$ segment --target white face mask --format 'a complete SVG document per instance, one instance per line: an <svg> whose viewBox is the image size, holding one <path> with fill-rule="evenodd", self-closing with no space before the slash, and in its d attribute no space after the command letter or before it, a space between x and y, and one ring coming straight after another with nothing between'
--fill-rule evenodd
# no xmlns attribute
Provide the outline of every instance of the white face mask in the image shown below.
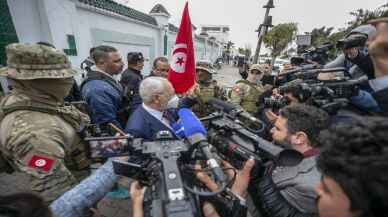
<svg viewBox="0 0 388 217"><path fill-rule="evenodd" d="M175 95L168 101L167 105L167 109L176 108L178 108L179 103L179 99L177 95Z"/></svg>

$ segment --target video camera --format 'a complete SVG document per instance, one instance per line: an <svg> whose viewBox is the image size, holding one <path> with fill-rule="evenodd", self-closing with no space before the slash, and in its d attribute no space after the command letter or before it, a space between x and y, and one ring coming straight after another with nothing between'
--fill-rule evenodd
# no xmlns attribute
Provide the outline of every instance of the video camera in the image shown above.
<svg viewBox="0 0 388 217"><path fill-rule="evenodd" d="M194 114L188 109L180 109L178 113L180 119L176 126L181 126L184 133L182 139L176 132L174 137L170 131L160 131L156 136L155 141L147 141L140 139L133 139L130 146L129 153L129 162L113 161L115 173L139 180L142 185L150 186L146 192L144 201L145 211L145 216L150 217L202 217L201 200L203 198L218 202L222 201L222 207L230 207L230 209L221 210L222 216L238 216L239 210L235 210L235 205L238 198L227 190L227 186L229 186L233 180L228 180L223 171L224 169L219 166L217 160L211 151L211 146L207 141L205 129ZM207 163L207 168L203 165L203 171L211 171L213 179L220 186L216 192L211 192L203 188L196 180L194 166L198 161ZM231 200L225 200L225 197L235 198Z"/></svg>
<svg viewBox="0 0 388 217"><path fill-rule="evenodd" d="M135 139L132 145L129 162L113 161L114 173L139 180L142 185L149 186L149 191L146 193L144 201L145 211L145 216L156 217L156 216L167 217L194 217L201 216L199 209L200 205L197 197L186 189L188 180L183 180L182 169L189 157L183 157L190 149L189 145L182 140L178 140L173 137L169 131L160 131L157 135L155 141L145 141L141 139Z"/></svg>
<svg viewBox="0 0 388 217"><path fill-rule="evenodd" d="M271 108L273 110L279 110L279 109L284 107L290 104L290 99L286 98L288 97L283 96L279 95L281 96L273 96L266 98L264 98L264 108Z"/></svg>
<svg viewBox="0 0 388 217"><path fill-rule="evenodd" d="M263 125L261 130L253 132L248 128L233 114L233 110L221 109L219 105L223 104L229 108L234 106L226 102L219 102L210 104L217 104L219 111L211 114L207 117L201 118L201 121L206 122L208 127L208 140L216 149L219 155L237 168L241 168L244 162L251 158L255 159L257 163L256 166L261 165L271 159L275 159L280 155L289 161L299 161L301 156L293 150L286 150L265 140L259 136L265 130L265 123L258 121ZM261 171L256 167L252 176L257 176L257 173ZM212 99L213 102L218 100Z"/></svg>
<svg viewBox="0 0 388 217"><path fill-rule="evenodd" d="M366 42L368 38L366 35L354 34L356 35L351 35L345 38L338 41L336 47L339 49L346 49L365 46Z"/></svg>
<svg viewBox="0 0 388 217"><path fill-rule="evenodd" d="M323 81L313 80L299 80L298 84L297 82L279 87L279 92L282 96L275 98L277 99L269 98L265 98L265 104L266 108L279 109L287 105L287 98L283 96L288 93L297 98L299 102L307 102L311 104L321 108L325 110L331 114L335 114L338 110L347 106L350 98L359 94L359 85L365 81L363 79L355 80L351 80L347 78L343 78L345 79Z"/></svg>
<svg viewBox="0 0 388 217"><path fill-rule="evenodd" d="M322 65L326 64L329 60L329 58L328 51L334 48L334 46L332 43L328 42L316 47L313 47L305 51L302 55L307 61L313 61L318 63Z"/></svg>

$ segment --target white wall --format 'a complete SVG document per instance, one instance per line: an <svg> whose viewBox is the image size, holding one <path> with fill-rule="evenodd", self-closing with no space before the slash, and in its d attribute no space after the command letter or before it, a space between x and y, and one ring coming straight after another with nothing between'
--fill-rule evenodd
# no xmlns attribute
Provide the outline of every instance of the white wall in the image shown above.
<svg viewBox="0 0 388 217"><path fill-rule="evenodd" d="M51 41L51 35L47 33L47 28L44 28L44 25L47 25L47 18L44 14L41 14L42 9L40 0L7 0L9 8L18 38L20 42L33 43L40 41Z"/></svg>
<svg viewBox="0 0 388 217"><path fill-rule="evenodd" d="M160 43L158 39L159 29L141 25L141 24L134 23L100 14L81 8L77 8L77 18L80 22L79 26L81 26L78 31L79 39L77 45L80 51L79 55L82 56L81 61L88 56L89 48L95 46L100 45L95 40L96 36L92 34L92 29L99 29L107 31L112 31L112 34L117 33L132 35L142 37L152 38L155 46L153 47L151 53L150 51L142 53L146 59L145 66L143 71L146 75L149 71L152 60L159 52ZM110 41L106 39L103 44L109 44L119 49L123 57L124 62L126 62L126 56L128 52L135 51L141 51L150 47L150 46L139 40L124 43L119 41Z"/></svg>
<svg viewBox="0 0 388 217"><path fill-rule="evenodd" d="M7 0L14 23L17 34L20 42L31 42L46 41L53 44L59 49L68 49L67 35L74 35L76 41L77 51L77 56L69 56L74 67L79 67L81 62L89 55L89 49L94 46L105 44L115 46L120 51L125 63L127 53L133 51L139 51L143 53L146 59L145 66L143 70L143 74L148 74L151 69L151 65L154 58L163 55L164 47L164 30L159 27L143 24L125 17L108 12L86 6L72 0ZM206 57L204 41L193 38L196 60L205 59L213 61L220 55L219 46L211 47L209 43L206 47ZM176 32L168 32L168 57L170 57L172 48L175 44Z"/></svg>

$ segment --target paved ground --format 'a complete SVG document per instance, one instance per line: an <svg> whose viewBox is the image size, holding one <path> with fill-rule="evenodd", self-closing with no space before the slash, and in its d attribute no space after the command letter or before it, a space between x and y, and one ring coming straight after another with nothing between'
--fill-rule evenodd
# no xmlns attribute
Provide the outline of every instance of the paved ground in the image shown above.
<svg viewBox="0 0 388 217"><path fill-rule="evenodd" d="M219 83L227 88L229 88L233 87L236 81L241 79L241 77L239 73L238 72L238 68L227 65L223 65L222 69L215 74L214 73L213 78L219 82Z"/></svg>
<svg viewBox="0 0 388 217"><path fill-rule="evenodd" d="M111 217L130 217L130 200L115 200L104 198L98 205L98 210L102 216ZM4 174L0 174L0 195L4 195L9 194L20 192L24 192L28 190L28 181L26 177L19 173L15 173L11 175L2 173ZM237 80L241 78L238 72L237 68L226 65L224 65L221 70L214 74L214 79L218 81L222 85L228 88L231 88ZM125 179L121 183L126 183Z"/></svg>

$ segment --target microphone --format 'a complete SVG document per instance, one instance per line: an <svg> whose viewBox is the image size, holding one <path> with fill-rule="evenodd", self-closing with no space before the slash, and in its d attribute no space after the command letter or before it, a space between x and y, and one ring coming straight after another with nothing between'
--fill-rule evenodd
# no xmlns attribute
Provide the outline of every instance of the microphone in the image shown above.
<svg viewBox="0 0 388 217"><path fill-rule="evenodd" d="M182 125L183 124L181 124L178 122L174 123L173 123L170 125L174 132L174 134L180 138L184 138L185 137L184 133L184 129Z"/></svg>
<svg viewBox="0 0 388 217"><path fill-rule="evenodd" d="M265 125L263 122L258 119L254 117L250 114L246 112L245 113L242 109L238 108L234 105L228 102L212 97L208 102L210 104L214 107L221 110L226 113L235 116L240 117L246 120L248 120L255 124L257 124L261 127L259 127L260 131L264 129Z"/></svg>
<svg viewBox="0 0 388 217"><path fill-rule="evenodd" d="M209 143L207 141L207 131L197 117L193 113L190 109L183 108L178 111L178 115L180 119L181 124L183 127L183 131L185 136L190 143L190 144L197 145L201 150L207 159L207 163L214 173L215 179L221 182L226 183L226 176L211 152Z"/></svg>

